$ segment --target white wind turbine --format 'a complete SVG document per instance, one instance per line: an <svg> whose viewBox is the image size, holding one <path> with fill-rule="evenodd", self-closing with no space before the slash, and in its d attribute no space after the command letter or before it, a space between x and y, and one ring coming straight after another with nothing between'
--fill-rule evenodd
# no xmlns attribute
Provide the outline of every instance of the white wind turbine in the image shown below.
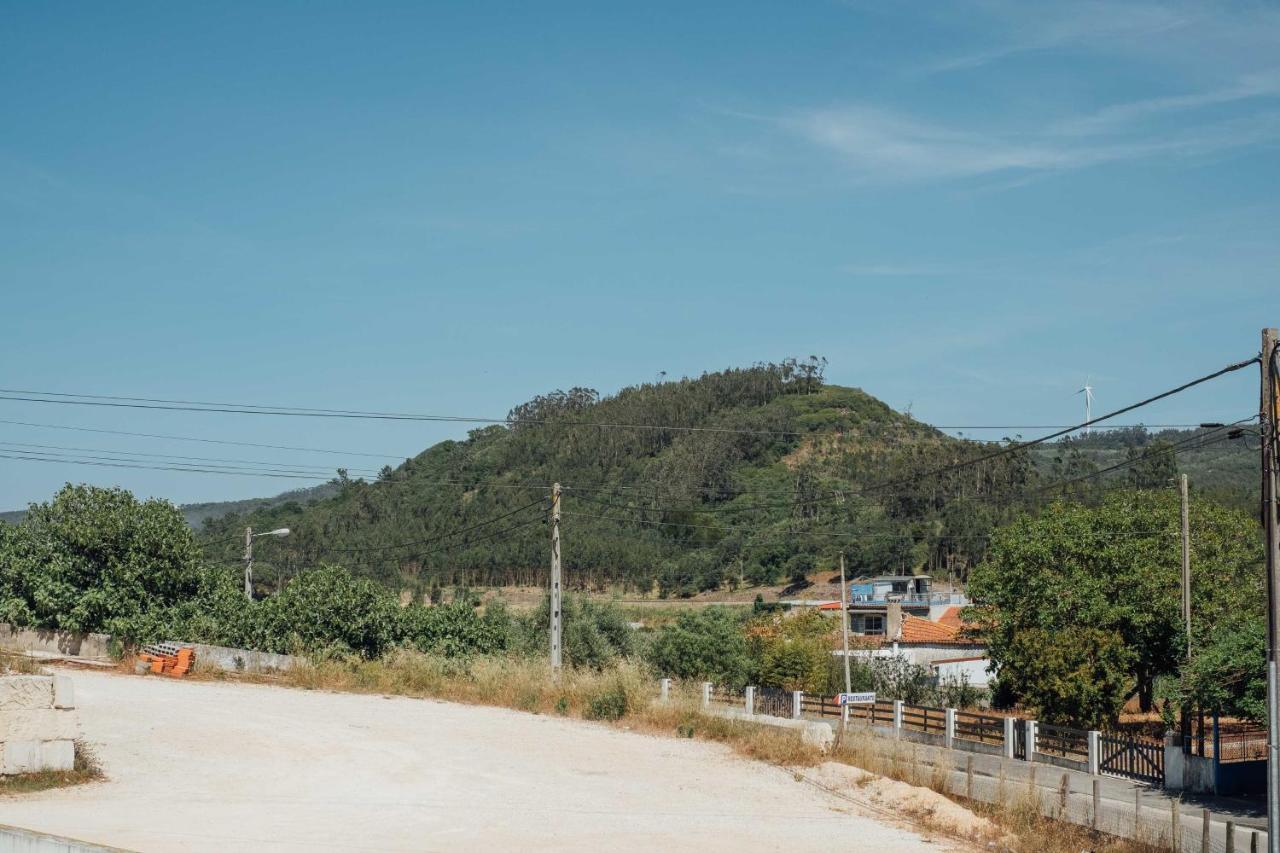
<svg viewBox="0 0 1280 853"><path fill-rule="evenodd" d="M1085 419L1085 424L1084 433L1087 438L1091 433L1091 428L1089 424L1093 418L1091 414L1093 398L1093 388L1091 384L1091 377L1087 377L1085 385L1075 393L1079 394L1084 393Z"/></svg>

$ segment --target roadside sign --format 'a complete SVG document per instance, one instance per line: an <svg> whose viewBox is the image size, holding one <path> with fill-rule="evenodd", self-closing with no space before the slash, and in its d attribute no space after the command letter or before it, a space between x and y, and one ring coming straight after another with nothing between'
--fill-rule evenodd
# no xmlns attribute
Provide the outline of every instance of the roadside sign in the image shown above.
<svg viewBox="0 0 1280 853"><path fill-rule="evenodd" d="M839 705L875 704L876 698L875 692L859 692L857 693L842 693L838 694L838 701Z"/></svg>

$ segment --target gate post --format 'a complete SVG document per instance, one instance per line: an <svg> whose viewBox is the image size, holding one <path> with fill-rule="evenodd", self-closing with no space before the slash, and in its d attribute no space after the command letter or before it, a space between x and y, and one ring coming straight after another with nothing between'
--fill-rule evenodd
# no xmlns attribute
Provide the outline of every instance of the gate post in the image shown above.
<svg viewBox="0 0 1280 853"><path fill-rule="evenodd" d="M671 678L662 678L660 682L660 701L664 703L668 702L670 697L670 692Z"/></svg>
<svg viewBox="0 0 1280 853"><path fill-rule="evenodd" d="M1100 731L1092 730L1087 733L1088 771L1091 775L1100 775Z"/></svg>
<svg viewBox="0 0 1280 853"><path fill-rule="evenodd" d="M950 749L954 748L956 720L956 709L952 708L947 708L944 712L944 744L946 748Z"/></svg>
<svg viewBox="0 0 1280 853"><path fill-rule="evenodd" d="M747 715L754 715L755 699L755 687L748 685L744 691L744 697L745 711Z"/></svg>
<svg viewBox="0 0 1280 853"><path fill-rule="evenodd" d="M1034 755L1036 750L1038 730L1038 726L1037 721L1029 719L1025 721L1025 760L1030 763L1035 761Z"/></svg>
<svg viewBox="0 0 1280 853"><path fill-rule="evenodd" d="M893 724L896 737L900 738L903 725L903 712L904 702L901 700L894 700L893 705Z"/></svg>
<svg viewBox="0 0 1280 853"><path fill-rule="evenodd" d="M1015 733L1016 718L1009 716L1003 717L1004 741L1004 757L1012 760L1015 756L1016 732Z"/></svg>
<svg viewBox="0 0 1280 853"><path fill-rule="evenodd" d="M702 682L702 691L701 704L703 708L709 707L711 701L712 687L712 682Z"/></svg>
<svg viewBox="0 0 1280 853"><path fill-rule="evenodd" d="M803 691L792 691L792 719L800 719L802 715Z"/></svg>

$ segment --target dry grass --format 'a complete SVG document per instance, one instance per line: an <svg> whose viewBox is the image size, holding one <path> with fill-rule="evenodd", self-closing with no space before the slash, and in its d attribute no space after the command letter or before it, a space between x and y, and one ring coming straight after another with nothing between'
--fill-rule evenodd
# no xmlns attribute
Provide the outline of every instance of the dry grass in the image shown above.
<svg viewBox="0 0 1280 853"><path fill-rule="evenodd" d="M2 650L0 654L0 675L7 674L24 674L29 675L42 674L43 668L39 660L23 651Z"/></svg>
<svg viewBox="0 0 1280 853"><path fill-rule="evenodd" d="M81 741L75 741L75 760L73 769L64 771L48 770L34 773L0 776L0 796L21 795L87 783L104 778L104 774L95 754L90 746Z"/></svg>

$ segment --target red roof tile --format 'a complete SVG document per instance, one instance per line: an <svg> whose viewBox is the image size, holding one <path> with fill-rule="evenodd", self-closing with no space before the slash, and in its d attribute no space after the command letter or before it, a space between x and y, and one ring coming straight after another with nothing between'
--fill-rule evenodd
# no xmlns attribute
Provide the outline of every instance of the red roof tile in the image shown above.
<svg viewBox="0 0 1280 853"><path fill-rule="evenodd" d="M959 628L907 614L903 619L900 641L908 643L925 643L938 644L964 643L964 641L959 637Z"/></svg>

